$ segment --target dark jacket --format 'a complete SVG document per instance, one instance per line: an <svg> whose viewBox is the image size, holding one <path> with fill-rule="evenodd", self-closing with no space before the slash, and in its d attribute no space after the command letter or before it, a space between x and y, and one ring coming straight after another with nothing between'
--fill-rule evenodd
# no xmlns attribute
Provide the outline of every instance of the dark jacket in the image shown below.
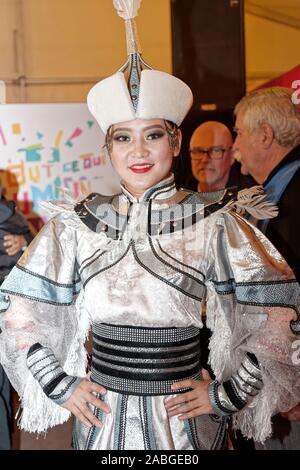
<svg viewBox="0 0 300 470"><path fill-rule="evenodd" d="M279 215L275 218L270 220L266 231L266 235L286 260L294 272L299 283L300 281L300 244L299 240L300 228L300 216L299 212L300 204L300 171L298 170L286 188L278 203ZM300 146L297 146L274 168L264 185L266 185L270 180L284 165L300 159Z"/></svg>
<svg viewBox="0 0 300 470"><path fill-rule="evenodd" d="M4 279L9 273L16 263L22 254L22 249L15 256L10 256L7 254L3 244L4 242L4 236L9 234L18 235L23 235L28 244L32 241L33 237L29 229L27 219L20 213L16 212L16 205L14 201L8 201L4 199L0 199L0 283L2 283Z"/></svg>

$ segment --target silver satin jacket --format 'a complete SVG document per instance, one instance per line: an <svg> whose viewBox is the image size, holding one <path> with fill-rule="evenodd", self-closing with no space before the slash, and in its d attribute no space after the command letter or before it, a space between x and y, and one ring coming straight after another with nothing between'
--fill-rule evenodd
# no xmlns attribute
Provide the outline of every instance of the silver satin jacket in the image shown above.
<svg viewBox="0 0 300 470"><path fill-rule="evenodd" d="M271 416L279 411L285 411L298 403L300 394L299 355L299 287L291 270L278 252L262 233L245 220L241 214L243 210L262 211L266 208L260 196L256 198L251 192L242 199L229 190L201 194L176 190L172 175L146 192L140 200L133 198L123 187L120 195L110 197L93 194L79 204L47 203L52 218L33 241L4 283L1 290L1 311L0 360L22 400L21 428L33 432L42 432L69 419L70 413L47 396L28 365L28 349L37 344L52 354L57 368L61 367L63 380L57 386L60 398L68 391L69 395L86 372L86 353L84 345L91 326L105 324L149 328L202 328L201 312L205 304L207 323L213 333L210 342L210 363L217 380L222 383L234 375L241 365L246 352L254 354L259 363L263 386L245 407L233 415L234 426L241 429L245 435L262 442L271 434ZM103 428L90 430L77 421L74 427L75 448L122 449L198 449L221 448L227 420L210 414L186 421L167 417L164 405L165 396L142 396L109 390L104 398L113 412L99 418L104 420ZM127 363L119 369L126 373Z"/></svg>

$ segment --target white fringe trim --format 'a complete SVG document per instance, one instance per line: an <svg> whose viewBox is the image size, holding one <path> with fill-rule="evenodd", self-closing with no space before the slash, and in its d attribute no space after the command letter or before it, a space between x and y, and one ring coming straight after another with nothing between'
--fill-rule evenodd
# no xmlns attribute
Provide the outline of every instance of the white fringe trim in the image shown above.
<svg viewBox="0 0 300 470"><path fill-rule="evenodd" d="M213 332L209 344L209 348L210 352L209 357L209 362L218 381L225 380L231 376L232 372L232 364L230 350L231 352L231 342L232 334L226 319L224 309L219 305L217 296L212 286L208 285L207 289L212 291L208 295L207 310L206 308L207 316L207 327Z"/></svg>
<svg viewBox="0 0 300 470"><path fill-rule="evenodd" d="M264 384L264 386L257 397L256 396L252 403L238 413L233 416L233 427L236 429L240 429L243 435L248 438L253 438L255 442L264 443L266 439L272 435L272 423L271 419L275 412L276 408L276 404L273 399L272 389L270 389L270 385Z"/></svg>
<svg viewBox="0 0 300 470"><path fill-rule="evenodd" d="M32 375L28 372L28 376L21 400L22 411L17 423L19 428L31 433L46 433L47 429L64 423L70 418L71 414L68 410L50 400L43 391L40 385ZM76 300L74 308L76 312L78 322L77 333L69 349L67 358L63 366L64 371L71 376L86 377L86 370L87 358L84 344L88 334L90 323L89 317L84 305L84 294L82 290Z"/></svg>
<svg viewBox="0 0 300 470"><path fill-rule="evenodd" d="M234 358L231 352L232 348L232 333L227 322L224 309L219 305L218 298L215 293L208 296L210 299L207 305L207 325L213 332L210 341L209 347L210 351L209 360L217 380L221 382L229 379L238 366L236 354L239 352L236 350ZM257 442L263 443L272 433L272 425L271 420L272 416L276 411L276 403L274 403L272 388L272 383L267 377L263 377L264 382L264 386L257 397L241 411L233 415L233 428L241 430L242 434L248 438L252 438ZM207 288L213 290L212 285ZM243 349L240 353L244 354Z"/></svg>
<svg viewBox="0 0 300 470"><path fill-rule="evenodd" d="M28 373L28 377L21 401L22 403L22 408L21 415L17 423L19 428L31 433L45 433L47 429L63 423L69 419L71 415L69 411L53 402L46 396L41 387L34 377Z"/></svg>

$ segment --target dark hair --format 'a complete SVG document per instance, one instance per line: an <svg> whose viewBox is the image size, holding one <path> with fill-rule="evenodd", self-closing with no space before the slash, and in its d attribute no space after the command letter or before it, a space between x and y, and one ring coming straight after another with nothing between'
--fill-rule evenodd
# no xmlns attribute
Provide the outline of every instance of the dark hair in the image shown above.
<svg viewBox="0 0 300 470"><path fill-rule="evenodd" d="M105 146L107 151L110 155L112 148L112 143L113 145L112 137L111 133L113 125L111 125L108 129L105 136L105 143L104 148Z"/></svg>
<svg viewBox="0 0 300 470"><path fill-rule="evenodd" d="M173 150L175 150L177 146L178 142L178 126L174 123L172 121L164 120L166 127L166 128L168 135L170 148Z"/></svg>

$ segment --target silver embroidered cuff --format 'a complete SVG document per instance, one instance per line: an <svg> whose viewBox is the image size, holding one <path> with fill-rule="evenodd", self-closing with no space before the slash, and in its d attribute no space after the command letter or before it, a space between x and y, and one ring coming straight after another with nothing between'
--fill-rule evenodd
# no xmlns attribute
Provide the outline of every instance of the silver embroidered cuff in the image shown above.
<svg viewBox="0 0 300 470"><path fill-rule="evenodd" d="M251 402L253 398L258 394L263 385L262 377L258 362L257 361L255 356L247 352L239 368L232 376L229 380L223 383L224 390L230 402L239 410Z"/></svg>
<svg viewBox="0 0 300 470"><path fill-rule="evenodd" d="M260 382L262 383L262 375L258 364L254 364L254 363L250 358L248 354L247 353L242 363L242 367L245 368L249 375L253 376L255 378Z"/></svg>
<svg viewBox="0 0 300 470"><path fill-rule="evenodd" d="M82 380L82 378L67 375L64 371L50 348L45 347L38 343L35 343L29 350L27 354L27 365L34 378L37 380L45 393L49 398L59 405L63 404L64 402L68 400L76 387Z"/></svg>
<svg viewBox="0 0 300 470"><path fill-rule="evenodd" d="M231 414L236 412L240 410L230 401L230 400L224 388L224 386L221 382L221 384L219 384L217 391L219 401L222 406L222 408Z"/></svg>
<svg viewBox="0 0 300 470"><path fill-rule="evenodd" d="M67 376L61 380L61 381L49 396L50 399L56 403L56 404L61 405L67 401L70 397L77 386L83 379L79 377Z"/></svg>
<svg viewBox="0 0 300 470"><path fill-rule="evenodd" d="M208 393L210 402L213 410L216 415L220 417L226 417L231 416L232 412L225 409L225 407L223 410L223 407L219 399L218 390L220 383L216 380L212 382L211 382L208 387Z"/></svg>
<svg viewBox="0 0 300 470"><path fill-rule="evenodd" d="M252 401L253 397L257 395L263 386L262 376L257 362L255 356L251 357L247 352L239 368L232 376L229 380L220 384L216 380L209 385L209 396L212 407L215 413L219 416L228 416L239 411Z"/></svg>

